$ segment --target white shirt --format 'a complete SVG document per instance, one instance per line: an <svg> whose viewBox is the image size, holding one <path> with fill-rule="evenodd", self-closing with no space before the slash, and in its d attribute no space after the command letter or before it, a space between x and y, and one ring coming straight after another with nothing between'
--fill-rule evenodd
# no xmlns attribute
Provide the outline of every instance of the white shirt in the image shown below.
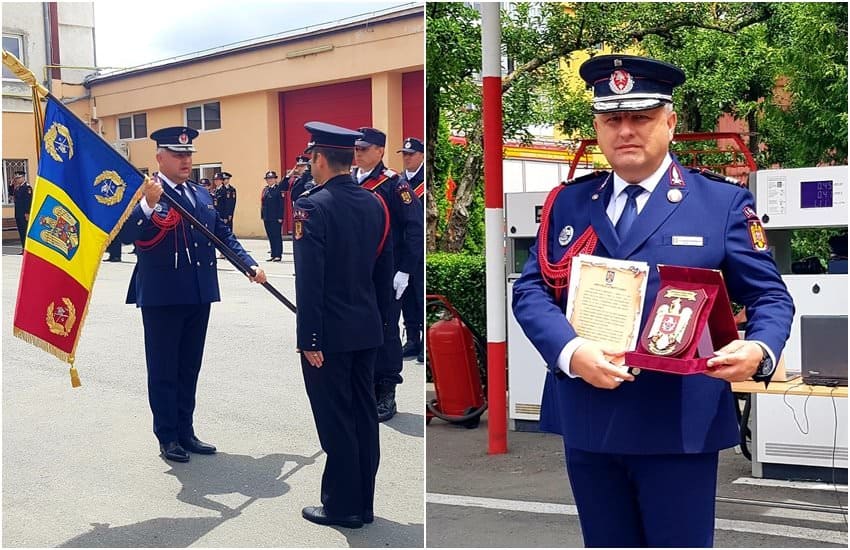
<svg viewBox="0 0 850 550"><path fill-rule="evenodd" d="M149 219L155 209L149 207L144 195L140 201L140 205L144 214ZM185 181L183 185L185 191L184 195L192 205L194 207L196 203L189 185ZM168 179L164 174L158 173L157 175L160 180L164 182L177 192L177 184Z"/></svg>
<svg viewBox="0 0 850 550"><path fill-rule="evenodd" d="M372 170L364 171L360 168L358 167L356 174L357 179L358 183L362 183L371 172L374 168L373 166Z"/></svg>
<svg viewBox="0 0 850 550"><path fill-rule="evenodd" d="M406 170L405 171L406 176L408 180L410 180L421 170L423 165L424 165L424 162L420 164L420 165L417 169L411 172Z"/></svg>

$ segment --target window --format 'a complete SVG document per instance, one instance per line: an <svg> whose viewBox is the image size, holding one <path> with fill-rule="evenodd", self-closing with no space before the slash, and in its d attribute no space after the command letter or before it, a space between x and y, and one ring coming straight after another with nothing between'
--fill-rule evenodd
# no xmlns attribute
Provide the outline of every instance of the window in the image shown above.
<svg viewBox="0 0 850 550"><path fill-rule="evenodd" d="M118 135L119 139L138 139L147 137L146 112L124 117L119 117L118 122Z"/></svg>
<svg viewBox="0 0 850 550"><path fill-rule="evenodd" d="M204 164L193 166L191 177L192 181L199 182L201 178L213 179L214 174L221 171L221 163L217 163L215 164Z"/></svg>
<svg viewBox="0 0 850 550"><path fill-rule="evenodd" d="M194 129L203 131L208 130L221 129L221 121L220 102L211 102L200 105L186 108L186 125Z"/></svg>
<svg viewBox="0 0 850 550"><path fill-rule="evenodd" d="M23 54L23 37L19 35L5 34L2 35L2 43L3 49L15 55L22 63L26 64ZM4 65L2 71L2 79L18 80L14 73Z"/></svg>
<svg viewBox="0 0 850 550"><path fill-rule="evenodd" d="M10 205L12 201L11 198L12 192L11 187L13 176L15 171L24 171L27 175L27 179L32 184L30 177L30 173L28 169L28 163L27 159L3 159L3 176L4 184L2 187L2 204Z"/></svg>

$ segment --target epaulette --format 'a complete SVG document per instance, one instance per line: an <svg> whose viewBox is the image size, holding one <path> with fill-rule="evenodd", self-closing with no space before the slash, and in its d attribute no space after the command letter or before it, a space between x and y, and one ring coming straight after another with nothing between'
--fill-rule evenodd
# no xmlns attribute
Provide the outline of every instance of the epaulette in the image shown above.
<svg viewBox="0 0 850 550"><path fill-rule="evenodd" d="M399 174L389 168L384 168L383 173L387 176L391 178L398 175Z"/></svg>
<svg viewBox="0 0 850 550"><path fill-rule="evenodd" d="M607 176L610 172L602 170L598 170L587 174L583 175L563 183L563 185L572 185L589 181L597 179L603 176Z"/></svg>
<svg viewBox="0 0 850 550"><path fill-rule="evenodd" d="M691 167L690 172L693 173L698 174L712 180L730 184L740 187L746 186L732 177L726 176L706 169L692 168Z"/></svg>

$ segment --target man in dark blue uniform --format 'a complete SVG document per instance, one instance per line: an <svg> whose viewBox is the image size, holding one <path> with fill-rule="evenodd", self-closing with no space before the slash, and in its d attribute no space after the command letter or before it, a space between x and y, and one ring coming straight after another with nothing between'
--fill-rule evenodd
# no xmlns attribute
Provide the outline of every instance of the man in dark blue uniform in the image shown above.
<svg viewBox="0 0 850 550"><path fill-rule="evenodd" d="M355 162L357 166L352 175L361 186L381 196L389 208L391 220L394 247L393 252L395 273L392 283L395 299L391 306L383 346L379 351L375 369L375 387L379 420L383 422L393 417L396 412L395 391L396 385L401 383L402 358L401 343L398 326L401 310L401 297L408 286L410 274L414 272L422 261L424 241L422 208L409 184L401 181L397 173L385 167L382 161L386 140L384 132L374 128L367 127L358 129L364 136L355 143Z"/></svg>
<svg viewBox="0 0 850 550"><path fill-rule="evenodd" d="M290 196L293 203L306 191L311 189L316 185L312 175L309 163L309 157L301 155L298 159L297 167L300 173L297 177L293 176L294 180L291 180Z"/></svg>
<svg viewBox="0 0 850 550"><path fill-rule="evenodd" d="M751 194L742 188L682 167L668 152L678 117L672 108L672 89L686 79L680 68L656 60L626 55L599 55L582 64L580 74L593 89L594 125L600 147L614 170L583 177L554 190L539 229L548 232L547 240L533 245L522 275L514 285L513 311L522 328L548 365L541 410L541 429L563 435L567 467L586 546L628 547L652 546L704 547L713 544L718 451L738 444L739 434L731 382L753 378L768 382L789 335L795 307L767 248ZM567 251L649 263L649 274L641 323L645 326L659 288L658 263L721 270L732 300L747 307L746 339L736 340L714 352L706 373L686 376L626 368L622 350L604 349L599 343L579 336L564 315L567 292L556 291Z"/></svg>
<svg viewBox="0 0 850 550"><path fill-rule="evenodd" d="M292 231L292 209L294 201L297 197L293 193L295 184L296 184L309 165L309 157L299 154L296 158L295 164L281 179L280 184L280 188L283 194L284 208L282 231L282 235L291 235Z"/></svg>
<svg viewBox="0 0 850 550"><path fill-rule="evenodd" d="M230 182L232 175L226 171L220 173L222 179L221 192L219 202L219 211L224 222L232 232L237 197L236 196L236 188L232 186Z"/></svg>
<svg viewBox="0 0 850 550"><path fill-rule="evenodd" d="M213 205L220 217L224 220L224 217L222 216L223 194L224 191L222 187L223 183L223 178L221 172L216 172L213 177L212 184L210 192L213 198Z"/></svg>
<svg viewBox="0 0 850 550"><path fill-rule="evenodd" d="M32 188L27 180L25 171L15 171L13 175L13 187L14 215L21 242L22 254L26 240L26 235L30 210L32 202Z"/></svg>
<svg viewBox="0 0 850 550"><path fill-rule="evenodd" d="M189 453L212 454L217 448L197 439L193 425L196 386L202 360L211 302L220 301L214 246L193 224L181 217L168 200L161 200L163 193L183 207L221 240L248 265L254 267L256 274L251 280L262 284L267 278L217 215L207 190L189 180L192 168L193 140L199 132L187 127L170 127L153 132L150 137L157 142L158 174L143 185L143 197L118 234L123 243L136 243L138 260L130 281L126 302L141 308L144 328L149 400L153 415L153 430L159 442L161 453L166 459L181 462L189 461Z"/></svg>
<svg viewBox="0 0 850 550"><path fill-rule="evenodd" d="M424 253L422 260L410 276L409 284L402 297L402 313L407 339L402 349L403 358L416 357L419 363L424 363L424 348L422 341L424 322ZM421 140L413 137L404 140L403 148L396 152L402 153L404 171L401 175L401 182L406 182L420 201L420 205L424 210L424 146ZM420 211L420 216L424 216L424 212Z"/></svg>
<svg viewBox="0 0 850 550"><path fill-rule="evenodd" d="M306 152L312 152L312 170L317 186L297 199L295 204L293 242L296 272L297 324L297 344L301 354L302 370L321 445L327 456L321 487L321 507L304 507L302 517L314 523L357 528L372 522L375 481L379 459L378 423L372 381L377 348L382 344L387 310L392 299L390 284L393 275L389 229L389 213L379 198L357 186L349 174L357 132L321 122L311 122L304 125L312 136Z"/></svg>
<svg viewBox="0 0 850 550"><path fill-rule="evenodd" d="M262 192L261 199L261 215L270 244L270 256L266 261L280 262L282 258L282 238L281 229L284 213L284 198L285 192L281 190L280 184L278 184L276 172L270 170L266 172L264 178L266 185Z"/></svg>

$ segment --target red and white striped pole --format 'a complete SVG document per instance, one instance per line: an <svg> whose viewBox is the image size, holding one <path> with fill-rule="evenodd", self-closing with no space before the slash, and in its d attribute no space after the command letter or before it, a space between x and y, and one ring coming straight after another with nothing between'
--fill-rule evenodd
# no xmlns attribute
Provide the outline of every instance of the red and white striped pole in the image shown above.
<svg viewBox="0 0 850 550"><path fill-rule="evenodd" d="M501 454L507 452L506 364L506 292L503 207L503 183L502 179L503 153L501 55L500 2L487 2L481 4L482 22L483 134L485 198L486 282L488 402L488 454Z"/></svg>

